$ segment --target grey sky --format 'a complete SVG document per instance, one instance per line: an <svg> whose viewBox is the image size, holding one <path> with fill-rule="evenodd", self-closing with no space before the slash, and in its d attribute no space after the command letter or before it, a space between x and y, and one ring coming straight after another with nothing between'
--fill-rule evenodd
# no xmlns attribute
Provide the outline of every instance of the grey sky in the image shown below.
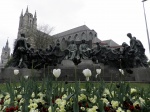
<svg viewBox="0 0 150 112"><path fill-rule="evenodd" d="M37 20L38 24L47 24L54 28L53 34L55 34L76 27L80 26L84 24L88 26L89 28L93 29L98 33L98 37L102 40L112 39L113 40L119 44L121 44L125 42L129 43L129 38L125 35L130 32L138 39L141 40L144 45L146 49L146 54L150 59L150 54L148 50L148 46L144 17L143 8L141 0L1 0L0 3L0 15L1 13L0 20L0 53L3 46L5 46L8 36L11 49L11 53L12 51L14 39L18 38L17 37L17 34L19 22L19 17L23 8L23 12L25 12L28 5L29 11L33 14L34 14L36 9L37 15ZM145 7L147 16L147 20L149 29L150 31L150 1L146 1L145 3Z"/></svg>

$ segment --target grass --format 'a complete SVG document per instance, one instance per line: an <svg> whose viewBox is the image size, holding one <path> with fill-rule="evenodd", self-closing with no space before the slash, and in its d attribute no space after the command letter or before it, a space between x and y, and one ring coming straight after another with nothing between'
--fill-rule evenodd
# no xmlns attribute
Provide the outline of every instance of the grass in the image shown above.
<svg viewBox="0 0 150 112"><path fill-rule="evenodd" d="M134 82L130 83L132 82L129 83L131 88L141 88L142 89L143 88L145 90L150 88L150 83L132 83ZM6 91L6 83L1 83L0 86L0 91ZM85 87L85 83L81 83L80 87L82 88ZM100 83L94 82L93 82L95 87L96 86ZM109 87L111 83L106 83L106 88L108 85ZM113 84L114 87L117 83L118 82L116 82L111 84ZM74 84L74 82L70 83L67 84L75 85ZM40 86L40 81L39 84ZM61 82L60 81L60 83L61 83ZM18 85L18 84L17 83L17 85Z"/></svg>

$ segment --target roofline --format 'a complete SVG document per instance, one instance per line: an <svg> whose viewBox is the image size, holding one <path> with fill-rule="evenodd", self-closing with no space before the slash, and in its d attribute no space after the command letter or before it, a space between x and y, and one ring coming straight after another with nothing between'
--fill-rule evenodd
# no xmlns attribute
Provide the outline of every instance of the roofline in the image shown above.
<svg viewBox="0 0 150 112"><path fill-rule="evenodd" d="M91 29L87 30L82 30L75 32L69 34L70 35L83 31L95 31L93 30L89 30ZM59 37L57 37L58 34L54 35L51 35L57 38L63 37L69 35L67 34ZM62 33L63 33L63 32L62 31ZM59 34L60 34L60 33L59 32Z"/></svg>

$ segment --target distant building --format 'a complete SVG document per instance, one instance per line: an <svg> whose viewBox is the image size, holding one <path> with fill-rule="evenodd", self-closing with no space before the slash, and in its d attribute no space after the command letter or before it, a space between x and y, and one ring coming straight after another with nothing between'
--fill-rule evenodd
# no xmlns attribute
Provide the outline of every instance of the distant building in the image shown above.
<svg viewBox="0 0 150 112"><path fill-rule="evenodd" d="M95 47L97 41L98 42L104 46L109 46L111 49L120 48L121 46L117 44L117 43L110 39L111 40L100 40L97 35L97 32L94 30L89 28L85 25L80 26L57 34L50 36L52 35L48 35L43 32L39 31L37 28L37 19L36 10L34 16L28 11L28 7L27 7L26 11L23 15L23 9L20 16L18 31L17 38L20 38L21 35L20 34L24 33L27 39L27 42L30 43L31 47L35 48L34 47L34 43L33 36L30 34L33 33L36 31L42 35L45 34L46 37L53 38L53 40L55 44L59 42L60 44L61 49L63 49L63 50L67 47L68 43L72 41L73 40L77 42L79 42L84 39L85 40L89 42L90 47ZM2 50L1 59L0 68L3 68L6 64L8 61L10 57L10 49L8 45L8 41L7 39L6 45Z"/></svg>
<svg viewBox="0 0 150 112"><path fill-rule="evenodd" d="M103 41L98 38L97 36L97 32L94 30L89 28L85 25L83 25L72 29L70 29L69 30L50 36L49 34L49 38L53 38L55 45L58 41L60 44L61 49L65 49L67 46L69 42L73 40L77 42L83 40L83 39L87 41L91 41L91 45L89 46L94 47L96 42L99 42L106 45L107 46L113 47L114 46L120 46L112 40L107 40ZM29 34L32 32L36 31L37 29L37 16L35 11L34 17L28 10L28 6L24 15L22 10L20 17L18 32L18 36L17 37L19 38L21 33L23 33L26 35L27 41L32 45L30 46L34 48L34 44L33 37ZM43 32L40 31L41 35Z"/></svg>
<svg viewBox="0 0 150 112"><path fill-rule="evenodd" d="M64 49L65 49L67 44L66 42L69 42L73 40L77 42L83 40L83 39L87 41L91 41L91 47L95 47L95 46L98 41L101 45L108 46L112 49L114 49L120 47L121 47L121 46L117 44L117 43L110 39L111 40L103 40L105 41L100 40L97 36L97 32L96 31L92 29L92 30L85 25L83 25L78 27L65 31L64 32L53 35L55 42L56 44L57 42L61 43L61 48Z"/></svg>
<svg viewBox="0 0 150 112"><path fill-rule="evenodd" d="M4 68L4 67L7 63L10 58L10 50L8 40L7 41L5 47L2 48L1 60L0 67L0 68Z"/></svg>
<svg viewBox="0 0 150 112"><path fill-rule="evenodd" d="M65 31L64 32L53 35L55 43L59 42L60 44L61 42L61 48L64 49L67 47L67 43L71 42L72 40L76 41L76 43L84 39L84 40L89 41L93 42L91 41L95 39L95 38L100 41L97 37L97 33L93 30L89 29L86 25L83 25L78 27Z"/></svg>
<svg viewBox="0 0 150 112"><path fill-rule="evenodd" d="M101 41L101 45L108 46L112 49L121 48L123 47L120 45L119 45L111 39L107 40L105 40Z"/></svg>

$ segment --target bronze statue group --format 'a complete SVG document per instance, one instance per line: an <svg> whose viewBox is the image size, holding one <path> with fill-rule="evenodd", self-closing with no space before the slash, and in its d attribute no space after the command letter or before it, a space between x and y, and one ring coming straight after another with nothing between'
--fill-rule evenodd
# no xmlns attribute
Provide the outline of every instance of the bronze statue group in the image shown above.
<svg viewBox="0 0 150 112"><path fill-rule="evenodd" d="M148 67L147 60L147 58L145 54L145 50L141 42L134 37L133 37L131 33L126 34L130 39L130 45L126 44L128 43L123 42L121 47L112 50L110 46L104 46L99 42L96 43L96 47L92 48L91 49L84 39L81 41L80 45L76 45L75 41L71 41L67 48L66 49L62 51L60 47L60 43L56 43L56 45L54 46L49 45L49 48L42 50L44 49L37 49L31 48L30 44L26 42L25 35L21 33L21 38L18 38L15 43L13 54L12 61L9 65L10 66L21 68L27 68L32 69L30 68L39 69L49 66L56 66L61 63L61 61L65 59L73 61L75 65L77 65L83 61L81 60L92 60L94 64L95 63L97 64L102 63L105 65L107 65L118 68L125 68L144 67Z"/></svg>

